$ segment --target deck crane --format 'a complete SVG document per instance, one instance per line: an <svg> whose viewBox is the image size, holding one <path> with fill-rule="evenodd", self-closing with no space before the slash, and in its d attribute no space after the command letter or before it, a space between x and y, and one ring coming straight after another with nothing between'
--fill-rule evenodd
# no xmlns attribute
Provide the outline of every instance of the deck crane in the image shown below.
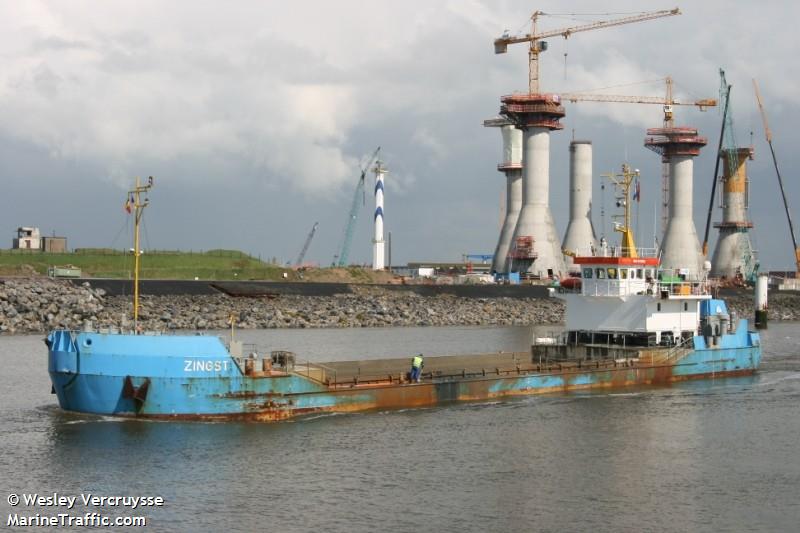
<svg viewBox="0 0 800 533"><path fill-rule="evenodd" d="M295 262L295 266L297 267L301 266L304 258L308 250L312 240L319 225L319 223L315 222L305 241L304 245Z"/></svg>
<svg viewBox="0 0 800 533"><path fill-rule="evenodd" d="M674 119L673 106L695 106L701 111L705 111L709 107L717 107L717 100L711 98L684 101L673 98L673 79L668 75L664 80L666 85L665 97L635 96L629 96L577 93L560 93L561 101L577 102L581 101L623 103L648 104L657 104L662 105L664 114L663 127L668 128L674 127ZM665 159L662 163L662 229L665 229L668 216L669 188L669 166Z"/></svg>
<svg viewBox="0 0 800 533"><path fill-rule="evenodd" d="M771 153L779 185L788 222L793 245L796 264L796 276L800 276L800 248L798 248L790 212L780 172L778 167L776 155L772 143L772 134L768 124L767 117L763 105L757 82L753 78L753 84L759 109L762 119L766 139L770 148Z"/></svg>
<svg viewBox="0 0 800 533"><path fill-rule="evenodd" d="M565 28L537 33L537 26L539 17L548 14L541 11L534 11L531 17L531 32L523 36L510 36L507 32L502 36L494 40L494 48L495 54L507 53L507 45L526 42L530 43L529 50L529 94L540 94L539 59L539 54L548 48L546 41L541 40L550 37L561 36L567 39L574 33L633 23L681 14L680 9L676 8L671 10L665 10L641 13L637 15L597 22Z"/></svg>
<svg viewBox="0 0 800 533"><path fill-rule="evenodd" d="M365 202L365 176L367 171L370 167L377 157L381 147L379 145L367 161L365 165L362 165L360 174L352 200L344 230L344 236L337 255L334 256L334 264L339 267L348 265L349 254L356 222L358 215L358 200L360 195L363 205Z"/></svg>

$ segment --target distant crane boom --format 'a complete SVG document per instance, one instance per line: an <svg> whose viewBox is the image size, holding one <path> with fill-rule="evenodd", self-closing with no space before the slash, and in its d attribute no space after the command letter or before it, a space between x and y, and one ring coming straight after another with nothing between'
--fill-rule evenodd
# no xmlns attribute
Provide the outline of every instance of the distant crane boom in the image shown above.
<svg viewBox="0 0 800 533"><path fill-rule="evenodd" d="M318 222L315 222L305 241L304 245L295 262L295 266L301 266L304 258L308 250L319 224Z"/></svg>
<svg viewBox="0 0 800 533"><path fill-rule="evenodd" d="M793 224L780 172L778 166L776 155L772 143L772 134L768 124L767 117L763 105L757 82L753 78L753 84L758 105L762 119L765 132L765 136L770 149L786 213L795 256L796 266L796 272L800 275L800 250L797 245Z"/></svg>
<svg viewBox="0 0 800 533"><path fill-rule="evenodd" d="M638 15L580 25L537 33L537 25L539 16L548 14L541 11L535 11L531 16L531 32L523 36L514 36L504 35L494 41L494 49L496 54L507 53L507 45L526 42L530 42L529 55L529 94L539 94L540 90L539 83L539 54L547 49L547 43L541 39L560 35L566 39L575 33L616 26L682 14L679 8L650 12L644 12Z"/></svg>
<svg viewBox="0 0 800 533"><path fill-rule="evenodd" d="M717 105L717 99L704 99L693 101L685 101L673 100L669 103L664 97L646 96L608 95L600 94L573 93L560 93L561 99L574 103L581 101L594 102L628 103L643 104L675 105L690 106L695 106L703 110L707 107L713 107Z"/></svg>
<svg viewBox="0 0 800 533"><path fill-rule="evenodd" d="M362 166L361 171L353 197L345 226L343 240L338 253L334 260L335 264L340 267L346 266L348 263L350 249L359 210L358 201L359 197L364 198L365 176L367 171L370 167L377 157L380 150L380 145L372 154L365 165Z"/></svg>

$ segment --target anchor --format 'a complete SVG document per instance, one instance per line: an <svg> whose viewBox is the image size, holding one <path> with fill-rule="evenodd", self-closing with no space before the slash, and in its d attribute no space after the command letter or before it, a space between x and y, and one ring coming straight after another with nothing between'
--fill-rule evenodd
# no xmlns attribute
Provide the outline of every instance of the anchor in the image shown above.
<svg viewBox="0 0 800 533"><path fill-rule="evenodd" d="M123 387L122 392L123 397L126 398L133 399L135 403L136 412L139 413L146 399L150 383L150 379L147 377L139 387L134 386L130 376L126 376Z"/></svg>

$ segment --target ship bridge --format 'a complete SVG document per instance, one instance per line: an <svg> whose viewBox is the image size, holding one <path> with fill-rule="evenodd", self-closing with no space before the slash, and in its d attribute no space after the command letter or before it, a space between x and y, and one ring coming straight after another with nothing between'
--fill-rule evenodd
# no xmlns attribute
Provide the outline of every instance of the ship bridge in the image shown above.
<svg viewBox="0 0 800 533"><path fill-rule="evenodd" d="M692 281L686 279L687 272L682 272L681 269L667 270L660 268L660 259L656 255L654 250L639 249L633 256L621 255L575 256L573 262L580 266L581 284L581 294L585 296L604 297L621 297L633 295L646 295L657 296L664 299L707 299L711 297L707 280Z"/></svg>
<svg viewBox="0 0 800 533"><path fill-rule="evenodd" d="M658 258L590 256L592 257L575 257L573 263L580 266L582 281L581 286L581 294L587 296L626 296L634 294L653 294L655 289L655 282L657 278Z"/></svg>

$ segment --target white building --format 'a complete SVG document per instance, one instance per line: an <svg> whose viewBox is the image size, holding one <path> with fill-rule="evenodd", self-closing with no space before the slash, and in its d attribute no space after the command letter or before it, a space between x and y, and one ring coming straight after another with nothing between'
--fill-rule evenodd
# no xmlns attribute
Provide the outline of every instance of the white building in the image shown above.
<svg viewBox="0 0 800 533"><path fill-rule="evenodd" d="M19 227L17 230L17 237L13 239L12 248L15 249L24 249L41 250L41 240L39 228L31 227Z"/></svg>

